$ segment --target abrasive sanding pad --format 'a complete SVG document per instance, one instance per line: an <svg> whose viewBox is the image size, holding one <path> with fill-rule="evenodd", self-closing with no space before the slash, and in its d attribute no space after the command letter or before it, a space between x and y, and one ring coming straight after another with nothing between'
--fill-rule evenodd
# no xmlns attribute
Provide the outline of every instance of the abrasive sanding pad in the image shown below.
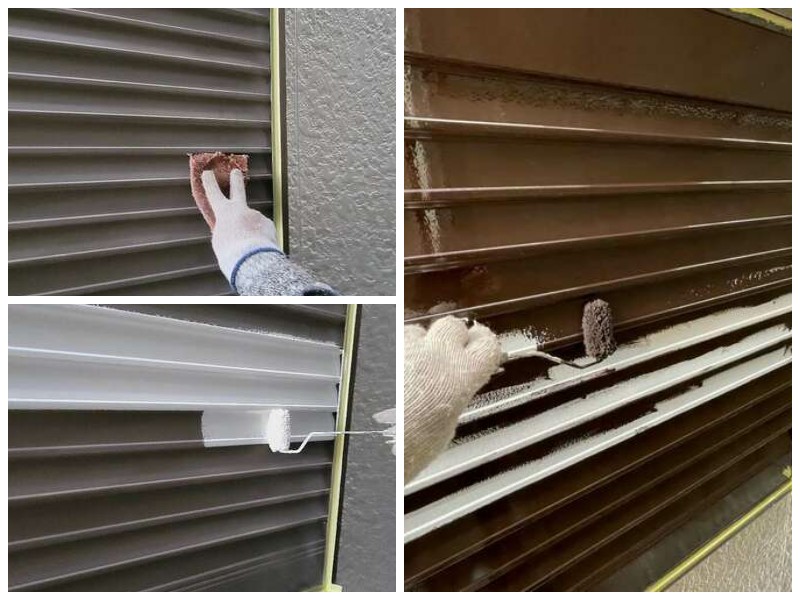
<svg viewBox="0 0 800 600"><path fill-rule="evenodd" d="M248 172L248 155L242 154L230 154L219 152L211 153L195 153L189 155L190 176L192 195L198 207L209 226L213 228L215 221L214 213L203 188L201 176L204 170L212 170L223 193L227 196L230 192L230 174L233 169L240 169L246 179Z"/></svg>

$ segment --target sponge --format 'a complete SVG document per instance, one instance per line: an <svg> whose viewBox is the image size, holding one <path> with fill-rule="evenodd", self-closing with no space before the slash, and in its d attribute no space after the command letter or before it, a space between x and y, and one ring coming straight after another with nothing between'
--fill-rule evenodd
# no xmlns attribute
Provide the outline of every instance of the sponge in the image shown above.
<svg viewBox="0 0 800 600"><path fill-rule="evenodd" d="M197 153L189 155L190 176L192 195L199 209L209 226L213 228L215 224L214 213L203 187L201 178L203 171L212 170L223 194L229 195L230 189L230 172L234 169L239 169L246 178L248 171L248 155L240 154L230 154L219 152L211 153Z"/></svg>

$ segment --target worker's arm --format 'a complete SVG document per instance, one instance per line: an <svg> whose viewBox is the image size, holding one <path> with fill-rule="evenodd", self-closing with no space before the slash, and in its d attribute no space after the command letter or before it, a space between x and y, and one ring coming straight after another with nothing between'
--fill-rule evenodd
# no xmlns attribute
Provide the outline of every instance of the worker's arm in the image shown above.
<svg viewBox="0 0 800 600"><path fill-rule="evenodd" d="M214 213L215 223L212 229L212 246L217 258L220 268L236 292L241 295L278 296L283 295L299 296L338 295L331 287L318 281L307 271L290 261L279 249L274 223L264 215L247 206L243 173L232 169L230 177L230 200L223 194L212 171L205 171L202 175L202 184Z"/></svg>
<svg viewBox="0 0 800 600"><path fill-rule="evenodd" d="M439 454L446 448L454 436L459 416L481 387L487 383L502 361L502 352L497 337L486 327L476 323L468 329L464 322L453 317L445 317L435 322L427 331L418 325L406 326L404 338L404 475L406 483L410 481Z"/></svg>

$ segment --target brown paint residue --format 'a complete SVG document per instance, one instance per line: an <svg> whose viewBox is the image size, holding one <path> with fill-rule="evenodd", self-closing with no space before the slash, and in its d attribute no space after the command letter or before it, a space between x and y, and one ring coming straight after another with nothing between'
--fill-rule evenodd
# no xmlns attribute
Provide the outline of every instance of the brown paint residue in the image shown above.
<svg viewBox="0 0 800 600"><path fill-rule="evenodd" d="M203 171L212 170L223 194L230 195L230 172L234 169L240 169L246 178L248 171L248 155L240 154L228 154L220 152L212 153L197 153L189 155L190 176L192 195L199 209L209 226L213 229L215 222L215 217L203 187L201 178Z"/></svg>

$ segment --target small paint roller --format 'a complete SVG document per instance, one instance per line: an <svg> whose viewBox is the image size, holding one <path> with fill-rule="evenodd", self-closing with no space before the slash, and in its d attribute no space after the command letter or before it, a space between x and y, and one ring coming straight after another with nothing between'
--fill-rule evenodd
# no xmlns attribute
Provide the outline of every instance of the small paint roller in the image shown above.
<svg viewBox="0 0 800 600"><path fill-rule="evenodd" d="M291 419L289 411L285 409L271 409L267 418L265 437L271 451L287 454L296 454L301 452L313 436L332 435L370 435L379 434L386 435L384 430L367 431L321 432L311 432L306 435L299 447L293 450L289 449L291 441Z"/></svg>
<svg viewBox="0 0 800 600"><path fill-rule="evenodd" d="M582 321L582 326L584 345L587 355L595 359L595 362L581 365L541 351L535 345L506 353L502 362L506 362L522 358L536 357L579 369L584 369L596 365L616 350L616 344L614 336L613 320L610 305L601 299L595 299L588 302L584 305Z"/></svg>

